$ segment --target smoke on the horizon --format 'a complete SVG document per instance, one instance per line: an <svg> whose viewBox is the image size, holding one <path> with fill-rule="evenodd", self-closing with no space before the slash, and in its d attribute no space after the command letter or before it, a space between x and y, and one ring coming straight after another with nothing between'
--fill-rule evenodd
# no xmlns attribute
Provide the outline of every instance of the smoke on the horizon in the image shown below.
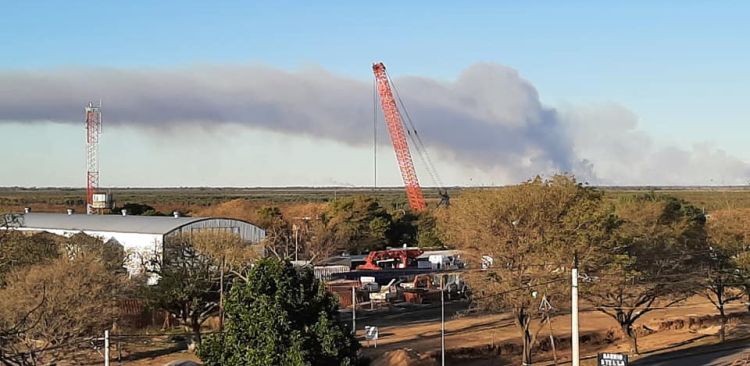
<svg viewBox="0 0 750 366"><path fill-rule="evenodd" d="M402 77L395 80L397 87L432 154L460 165L489 172L507 182L522 180L534 175L571 172L592 183L629 184L705 184L719 176L728 184L744 184L750 175L750 165L711 147L700 145L691 150L658 146L638 129L636 116L623 108L610 106L571 108L561 112L543 105L535 88L514 70L498 64L476 64L467 68L454 82L418 77ZM217 124L241 126L362 146L372 143L373 99L371 83L339 76L320 69L289 72L269 67L236 65L232 66L208 66L172 69L121 69L87 68L0 72L0 122L38 123L42 122L81 123L83 103L92 99L104 100L103 112L107 125L126 125L161 131L178 132L183 125L211 126Z"/></svg>

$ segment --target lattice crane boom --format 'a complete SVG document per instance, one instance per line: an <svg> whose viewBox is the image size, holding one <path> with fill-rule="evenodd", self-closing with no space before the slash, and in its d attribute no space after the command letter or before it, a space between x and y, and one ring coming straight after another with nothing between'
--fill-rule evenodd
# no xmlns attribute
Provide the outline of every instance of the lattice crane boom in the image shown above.
<svg viewBox="0 0 750 366"><path fill-rule="evenodd" d="M419 183L409 147L406 134L400 113L392 91L384 63L376 63L372 65L375 76L376 84L381 106L393 146L404 183L409 204L412 210L419 212L426 209L426 204L421 187Z"/></svg>

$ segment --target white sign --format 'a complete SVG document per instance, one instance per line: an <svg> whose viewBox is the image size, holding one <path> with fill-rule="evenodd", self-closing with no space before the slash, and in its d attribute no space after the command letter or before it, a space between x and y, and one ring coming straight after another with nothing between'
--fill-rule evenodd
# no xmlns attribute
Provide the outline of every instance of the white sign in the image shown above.
<svg viewBox="0 0 750 366"><path fill-rule="evenodd" d="M368 340L377 340L378 338L378 328L375 326L365 326L365 338Z"/></svg>
<svg viewBox="0 0 750 366"><path fill-rule="evenodd" d="M628 357L626 354L614 353L599 353L597 358L599 366L628 366Z"/></svg>

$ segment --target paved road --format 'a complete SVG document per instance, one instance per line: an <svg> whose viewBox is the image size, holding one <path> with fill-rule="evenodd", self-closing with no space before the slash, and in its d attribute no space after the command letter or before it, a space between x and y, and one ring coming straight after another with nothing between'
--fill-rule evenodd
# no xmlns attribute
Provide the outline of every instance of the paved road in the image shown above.
<svg viewBox="0 0 750 366"><path fill-rule="evenodd" d="M682 351L689 356L686 357L676 358L680 356L680 352L673 352L667 355L658 355L644 358L633 363L634 366L719 366L730 365L739 358L746 358L750 357L750 343L745 342L745 344L738 344L732 345L728 350L726 347L718 346L703 349L700 354L688 355L695 351L693 350Z"/></svg>

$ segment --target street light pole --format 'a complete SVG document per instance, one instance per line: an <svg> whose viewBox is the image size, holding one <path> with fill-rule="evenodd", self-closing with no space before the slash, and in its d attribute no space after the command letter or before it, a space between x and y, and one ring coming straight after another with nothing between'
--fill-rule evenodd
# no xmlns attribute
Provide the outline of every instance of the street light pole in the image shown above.
<svg viewBox="0 0 750 366"><path fill-rule="evenodd" d="M299 261L298 260L298 235L299 227L295 224L293 224L293 228L295 240L295 262Z"/></svg>
<svg viewBox="0 0 750 366"><path fill-rule="evenodd" d="M445 366L445 323L444 292L445 294L444 287L444 275L440 273L440 279L441 301L441 366Z"/></svg>
<svg viewBox="0 0 750 366"><path fill-rule="evenodd" d="M571 271L572 289L571 287L572 292L571 296L572 304L571 316L572 320L571 329L572 327L572 334L571 338L572 344L572 366L579 366L580 359L579 352L579 325L578 302L578 257L576 252L575 256L574 265Z"/></svg>
<svg viewBox="0 0 750 366"><path fill-rule="evenodd" d="M352 290L352 331L356 338L356 289L353 285Z"/></svg>

